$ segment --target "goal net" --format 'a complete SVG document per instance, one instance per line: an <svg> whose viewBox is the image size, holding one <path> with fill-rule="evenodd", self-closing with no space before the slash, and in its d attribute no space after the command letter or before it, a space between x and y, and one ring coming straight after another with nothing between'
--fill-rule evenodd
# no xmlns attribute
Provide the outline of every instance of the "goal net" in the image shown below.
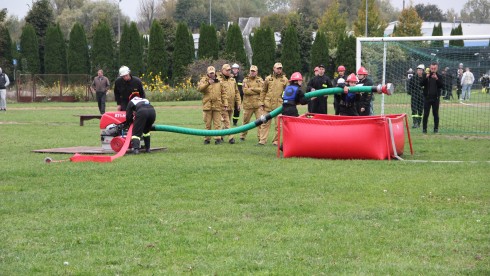
<svg viewBox="0 0 490 276"><path fill-rule="evenodd" d="M429 68L432 62L437 62L439 68L438 72L443 75L443 87L439 110L439 132L461 134L490 134L490 83L489 79L490 71L490 35L485 36L454 36L357 38L356 68L364 66L375 84L380 83L393 83L395 87L395 94L391 96L376 95L373 105L375 114L389 114L406 113L411 120L411 127L417 127L417 123L422 120L420 110L423 110L423 98L419 101L412 95L413 85L413 77L417 75L417 67ZM473 75L474 81L469 90L461 86L461 78L467 67ZM428 122L428 131L432 131L434 122L431 109ZM464 41L464 46L452 46L451 40Z"/></svg>

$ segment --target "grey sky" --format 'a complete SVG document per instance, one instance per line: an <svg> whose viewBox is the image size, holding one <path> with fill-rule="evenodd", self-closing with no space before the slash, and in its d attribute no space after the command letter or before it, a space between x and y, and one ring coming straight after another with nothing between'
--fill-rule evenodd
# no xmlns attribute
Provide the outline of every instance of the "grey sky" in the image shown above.
<svg viewBox="0 0 490 276"><path fill-rule="evenodd" d="M27 13L29 9L28 5L31 5L33 0L0 0L0 9L7 8L9 15L16 15L20 19L24 17ZM452 8L456 11L460 12L467 1L465 0L411 0L405 0L405 6L408 6L411 1L413 5L420 4L418 3L428 4L428 3L437 5L444 12ZM123 0L120 4L121 9L122 13L128 16L133 20L136 20L139 7L139 0ZM403 0L391 0L392 5L397 8L401 9L403 5ZM112 1L117 4L117 0L106 0L108 1Z"/></svg>

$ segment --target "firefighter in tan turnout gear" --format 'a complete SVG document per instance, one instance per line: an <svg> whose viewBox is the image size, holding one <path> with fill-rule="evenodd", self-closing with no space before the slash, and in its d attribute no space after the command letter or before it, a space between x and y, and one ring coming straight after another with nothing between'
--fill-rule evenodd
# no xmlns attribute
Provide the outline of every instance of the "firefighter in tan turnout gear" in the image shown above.
<svg viewBox="0 0 490 276"><path fill-rule="evenodd" d="M260 110L259 111L260 96L264 83L263 79L258 75L258 69L256 65L251 65L249 74L243 81L243 91L244 95L243 102L243 107L244 111L243 116L243 126L249 123L253 114L257 120L262 114ZM246 131L240 134L240 140L244 141L246 137L248 132ZM259 127L257 131L257 137L260 142L260 132L261 128Z"/></svg>
<svg viewBox="0 0 490 276"><path fill-rule="evenodd" d="M223 129L229 129L231 124L235 105L240 112L241 100L237 84L231 73L231 66L228 64L224 64L221 69L221 73L218 77L223 88L226 94L228 106L227 110L223 111L222 118L223 116ZM228 141L231 145L235 143L234 134L228 136Z"/></svg>
<svg viewBox="0 0 490 276"><path fill-rule="evenodd" d="M221 124L222 112L226 112L228 105L226 91L218 79L216 75L216 69L212 66L207 67L207 75L204 77L202 77L198 85L198 90L203 93L203 97L202 101L203 107L203 118L206 130L211 130L211 127L216 130L221 129ZM220 136L215 136L215 144L220 144L222 141ZM211 137L206 136L203 144L210 144Z"/></svg>
<svg viewBox="0 0 490 276"><path fill-rule="evenodd" d="M285 88L289 83L289 82L286 76L282 71L282 63L275 63L273 69L273 73L265 78L263 89L260 95L260 105L261 111L266 112L270 112L275 109L281 106L283 102L282 98L282 94ZM261 125L259 145L265 145L267 142L271 121L269 121L262 125ZM272 144L277 145L278 138L277 133L277 118L274 118L275 132Z"/></svg>

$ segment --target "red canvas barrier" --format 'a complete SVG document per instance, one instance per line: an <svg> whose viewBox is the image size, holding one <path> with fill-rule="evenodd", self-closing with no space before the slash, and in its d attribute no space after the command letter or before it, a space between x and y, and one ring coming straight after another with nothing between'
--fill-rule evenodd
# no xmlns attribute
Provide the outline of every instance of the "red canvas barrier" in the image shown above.
<svg viewBox="0 0 490 276"><path fill-rule="evenodd" d="M317 114L306 114L299 117L280 116L280 125L279 132L282 133L283 157L302 157L336 159L374 159L378 160L389 159L394 155L392 140L394 140L397 155L403 155L405 141L404 122L406 118L406 114L398 114L379 116L358 116L354 117ZM389 124L391 119L393 138L391 137Z"/></svg>

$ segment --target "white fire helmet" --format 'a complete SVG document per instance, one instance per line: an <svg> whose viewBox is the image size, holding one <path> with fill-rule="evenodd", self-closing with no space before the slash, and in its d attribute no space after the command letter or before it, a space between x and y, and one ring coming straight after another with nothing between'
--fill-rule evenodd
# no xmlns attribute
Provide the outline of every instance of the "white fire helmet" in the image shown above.
<svg viewBox="0 0 490 276"><path fill-rule="evenodd" d="M119 75L120 77L130 74L130 70L127 66L124 66L120 67L119 71Z"/></svg>

